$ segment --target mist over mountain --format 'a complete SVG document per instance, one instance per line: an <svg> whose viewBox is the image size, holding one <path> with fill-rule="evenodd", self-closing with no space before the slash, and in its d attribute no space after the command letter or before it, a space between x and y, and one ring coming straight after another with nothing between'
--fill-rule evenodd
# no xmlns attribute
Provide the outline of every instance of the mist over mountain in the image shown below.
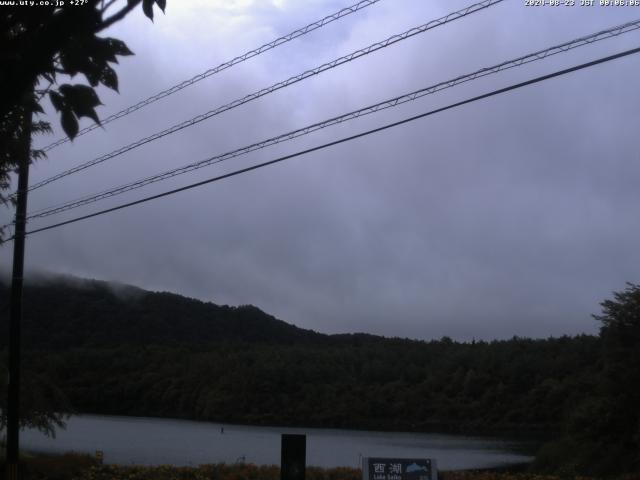
<svg viewBox="0 0 640 480"><path fill-rule="evenodd" d="M285 323L251 305L233 307L206 302L167 292L152 292L128 285L63 275L38 274L31 277L24 289L24 302L23 343L26 348L43 349L65 349L83 346L104 347L135 344L172 345L198 345L221 341L261 342L279 344L320 342L326 336ZM9 288L5 282L0 286L3 302L8 300ZM0 344L6 344L7 335L3 335ZM7 322L0 322L5 329Z"/></svg>

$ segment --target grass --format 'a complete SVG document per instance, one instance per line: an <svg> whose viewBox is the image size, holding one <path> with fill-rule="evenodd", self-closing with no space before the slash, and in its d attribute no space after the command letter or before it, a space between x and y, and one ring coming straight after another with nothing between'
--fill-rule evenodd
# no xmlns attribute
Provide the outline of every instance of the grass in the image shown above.
<svg viewBox="0 0 640 480"><path fill-rule="evenodd" d="M24 480L197 480L280 480L280 469L276 466L257 466L249 464L235 465L220 464L204 465L197 467L149 466L132 466L102 465L91 455L68 453L63 455L32 454L23 457ZM576 480L590 480L585 477L562 477L529 473L515 473L495 471L450 471L439 473L439 480L566 480L570 478ZM361 470L352 468L326 468L308 467L306 471L306 480L361 480ZM627 475L616 480L640 480L640 475ZM5 480L5 467L0 459L0 480Z"/></svg>
<svg viewBox="0 0 640 480"><path fill-rule="evenodd" d="M68 480L76 478L82 478L85 473L91 471L91 469L100 466L95 458L89 455L73 453L66 453L61 455L47 454L25 454L21 455L21 466L24 480ZM4 453L0 459L0 480L5 480L6 472Z"/></svg>

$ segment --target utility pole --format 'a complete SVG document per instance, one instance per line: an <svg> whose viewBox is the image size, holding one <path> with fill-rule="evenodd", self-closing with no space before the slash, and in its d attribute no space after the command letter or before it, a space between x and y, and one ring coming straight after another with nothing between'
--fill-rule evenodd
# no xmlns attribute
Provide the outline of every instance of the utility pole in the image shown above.
<svg viewBox="0 0 640 480"><path fill-rule="evenodd" d="M25 240L28 182L31 142L33 90L29 90L22 104L23 117L21 122L20 141L22 147L18 164L18 184L16 202L12 281L11 285L9 339L9 375L7 413L7 442L6 446L7 480L16 480L20 479L19 464L20 397L20 355L22 311L23 281Z"/></svg>

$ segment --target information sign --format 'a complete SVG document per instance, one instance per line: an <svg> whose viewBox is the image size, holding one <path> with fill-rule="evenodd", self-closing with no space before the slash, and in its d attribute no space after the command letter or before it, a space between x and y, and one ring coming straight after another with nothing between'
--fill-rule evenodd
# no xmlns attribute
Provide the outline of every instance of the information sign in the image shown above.
<svg viewBox="0 0 640 480"><path fill-rule="evenodd" d="M437 471L435 459L380 458L363 458L363 480L437 480Z"/></svg>

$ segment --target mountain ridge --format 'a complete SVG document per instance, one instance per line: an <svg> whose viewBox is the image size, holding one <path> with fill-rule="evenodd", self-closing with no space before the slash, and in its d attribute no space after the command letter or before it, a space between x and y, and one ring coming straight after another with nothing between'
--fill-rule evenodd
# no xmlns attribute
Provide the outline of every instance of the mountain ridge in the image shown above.
<svg viewBox="0 0 640 480"><path fill-rule="evenodd" d="M624 439L616 437L620 423L607 421L613 396L604 393L622 391L610 372L628 373L628 363L638 360L636 350L620 350L618 342L607 350L607 337L581 336L540 339L519 338L461 343L447 338L423 341L358 334L327 335L293 326L252 306L223 306L166 292L151 292L127 285L52 276L45 281L30 281L25 288L22 365L26 387L25 411L41 412L41 402L59 400L46 407L55 411L176 418L244 424L407 431L508 432L535 432L558 439L539 454L540 465L574 465L581 461L588 472L594 453L607 449L599 471L621 471L635 468L629 460L637 457L632 428ZM636 425L636 394L632 386L619 409L618 422ZM0 370L6 362L8 315L0 316ZM594 441L582 436L583 426L594 424L608 436ZM8 300L9 288L0 284L0 299ZM612 354L621 351L627 356L612 364ZM627 336L619 340L627 346Z"/></svg>
<svg viewBox="0 0 640 480"><path fill-rule="evenodd" d="M172 344L201 345L207 343L222 341L279 344L304 344L321 342L329 336L284 322L252 305L231 306L215 304L169 292L154 292L130 285L64 275L46 274L27 282L24 287L23 322L24 345L31 348L62 349L83 345L101 347L131 344L167 345ZM6 282L0 282L0 296L7 303L10 290ZM7 328L7 322L0 321L0 332Z"/></svg>

